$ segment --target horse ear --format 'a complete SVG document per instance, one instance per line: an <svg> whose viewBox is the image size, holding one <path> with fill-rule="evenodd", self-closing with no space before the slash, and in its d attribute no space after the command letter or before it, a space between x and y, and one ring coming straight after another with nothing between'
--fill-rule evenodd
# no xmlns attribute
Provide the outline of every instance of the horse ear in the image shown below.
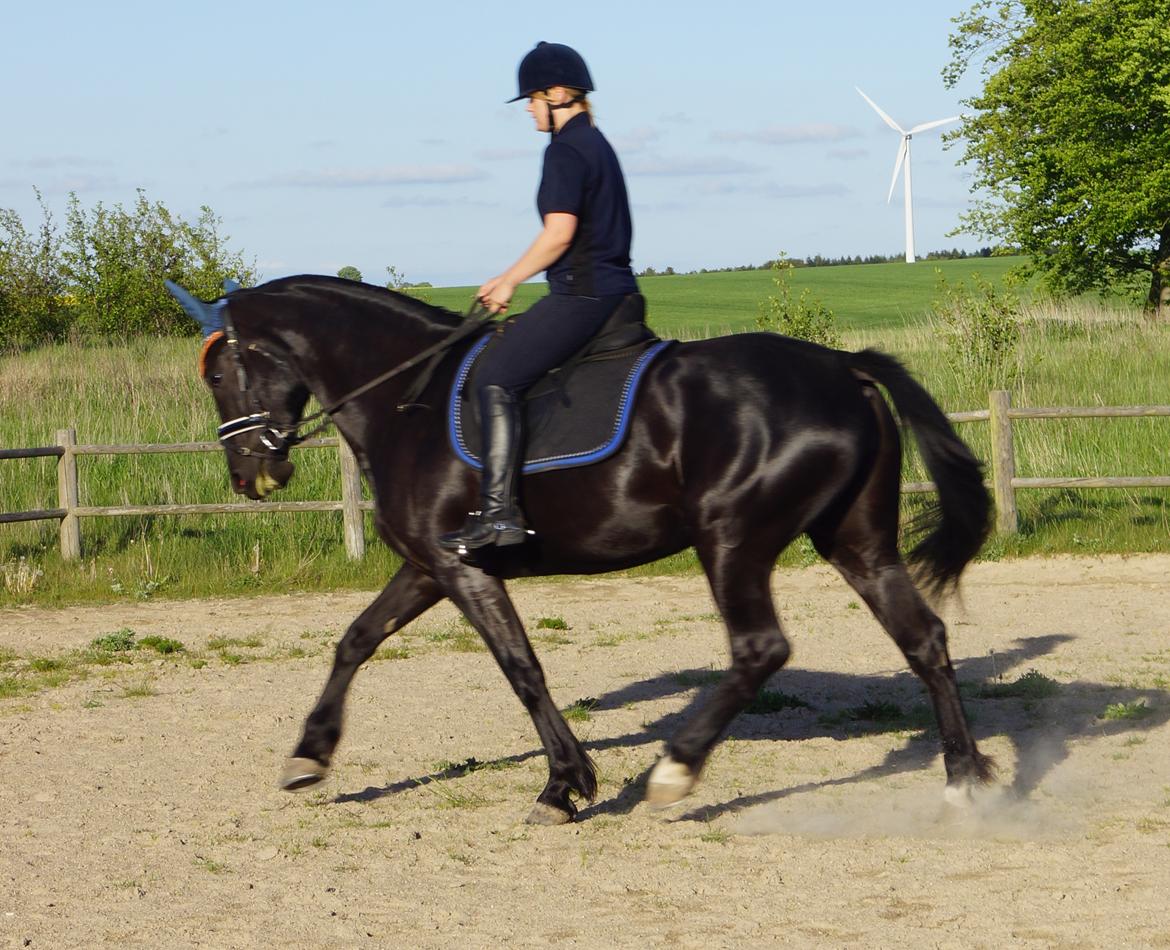
<svg viewBox="0 0 1170 950"><path fill-rule="evenodd" d="M165 287L176 299L187 313L198 322L202 329L205 337L224 328L224 323L222 311L226 306L226 300L220 300L210 304L196 298L189 291L169 279L164 281Z"/></svg>
<svg viewBox="0 0 1170 950"><path fill-rule="evenodd" d="M200 378L206 378L207 367L213 356L214 352L218 346L222 345L226 338L224 331L215 331L206 337L203 343L198 362L198 369Z"/></svg>

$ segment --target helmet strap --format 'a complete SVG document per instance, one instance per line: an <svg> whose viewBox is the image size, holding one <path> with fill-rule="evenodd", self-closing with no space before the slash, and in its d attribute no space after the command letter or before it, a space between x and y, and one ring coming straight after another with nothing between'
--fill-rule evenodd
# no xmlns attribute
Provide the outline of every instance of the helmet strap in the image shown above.
<svg viewBox="0 0 1170 950"><path fill-rule="evenodd" d="M561 103L553 104L547 97L547 90L542 91L543 99L549 111L550 136L555 136L557 133L556 124L552 114L553 111L571 108L576 104L585 100L586 94L579 94Z"/></svg>

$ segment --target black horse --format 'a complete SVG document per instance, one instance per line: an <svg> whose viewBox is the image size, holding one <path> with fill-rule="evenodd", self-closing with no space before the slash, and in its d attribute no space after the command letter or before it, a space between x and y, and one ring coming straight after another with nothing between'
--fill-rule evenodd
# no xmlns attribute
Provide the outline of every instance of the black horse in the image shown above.
<svg viewBox="0 0 1170 950"><path fill-rule="evenodd" d="M538 661L502 581L522 575L600 573L642 564L694 546L729 634L732 666L701 708L671 740L647 781L647 800L668 805L688 795L716 741L791 652L774 610L768 581L779 553L803 532L863 598L928 689L940 729L949 801L965 798L975 783L991 781L994 764L978 751L967 722L947 649L945 627L919 593L915 581L934 591L952 587L987 535L989 504L979 464L929 395L895 359L872 350L851 354L771 334L746 334L674 345L650 365L643 379L627 440L619 452L596 465L523 476L520 499L535 536L520 546L487 551L475 565L438 546L438 536L459 526L478 498L478 475L454 455L441 411L470 336L449 348L414 401L430 407L394 411L426 368L421 356L459 330L460 316L392 292L331 277L294 277L231 293L202 311L228 318L226 332L208 338L201 366L225 424L221 429L235 491L257 500L287 483L294 469L287 457L310 392L320 401L356 454L376 500L376 530L405 563L339 642L331 673L280 781L286 790L323 780L341 735L344 702L351 679L382 641L446 596L454 602L483 638L533 720L549 761L549 778L528 821L560 824L575 815L574 796L595 799L594 766L552 701ZM913 580L898 550L902 450L897 425L876 384L885 388L904 423L913 431L938 492L937 503L919 519L919 538L908 559L917 571Z"/></svg>

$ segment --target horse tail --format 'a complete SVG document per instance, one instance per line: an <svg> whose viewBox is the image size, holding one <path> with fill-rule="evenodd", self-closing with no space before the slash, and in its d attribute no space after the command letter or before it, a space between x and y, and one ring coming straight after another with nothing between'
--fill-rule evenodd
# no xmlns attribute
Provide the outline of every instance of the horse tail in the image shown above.
<svg viewBox="0 0 1170 950"><path fill-rule="evenodd" d="M966 566L976 555L989 534L991 501L983 480L983 465L959 437L944 413L924 387L916 381L897 359L873 349L847 355L848 366L857 374L881 384L889 395L902 422L912 430L927 469L937 488L937 501L915 517L909 525L909 535L916 541L908 556L916 581L936 596L953 589Z"/></svg>

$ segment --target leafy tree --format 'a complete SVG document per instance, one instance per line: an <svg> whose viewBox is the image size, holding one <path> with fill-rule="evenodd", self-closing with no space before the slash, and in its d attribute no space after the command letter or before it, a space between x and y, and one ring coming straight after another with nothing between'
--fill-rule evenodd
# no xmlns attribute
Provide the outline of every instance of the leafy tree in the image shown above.
<svg viewBox="0 0 1170 950"><path fill-rule="evenodd" d="M964 103L974 111L949 139L964 138L967 143L963 161L976 166L972 190L986 192L963 218L963 231L1004 239L1030 256L1027 272L1040 275L1055 293L1137 290L1148 282L1147 306L1170 317L1170 42L1170 21L1165 0L981 0L955 20L958 29L950 38L952 59L943 76L950 87L978 63L984 89Z"/></svg>
<svg viewBox="0 0 1170 950"><path fill-rule="evenodd" d="M357 282L361 282L363 279L361 272L354 266L347 265L342 267L336 274L340 278Z"/></svg>
<svg viewBox="0 0 1170 950"><path fill-rule="evenodd" d="M42 226L36 234L30 234L15 211L0 208L0 346L7 348L27 347L63 335L70 322L70 299L66 294L60 270L60 243L51 217L38 191L37 196L44 214Z"/></svg>
<svg viewBox="0 0 1170 950"><path fill-rule="evenodd" d="M197 221L192 224L173 214L160 202L150 202L140 188L133 210L127 211L119 204L110 209L99 203L87 213L74 194L70 196L62 258L64 282L76 301L75 325L86 335L123 337L144 334L185 335L196 332L196 324L168 294L162 282L169 277L206 300L219 297L225 276L245 285L255 283L255 274L238 253L229 252L218 230L220 219L205 205Z"/></svg>

